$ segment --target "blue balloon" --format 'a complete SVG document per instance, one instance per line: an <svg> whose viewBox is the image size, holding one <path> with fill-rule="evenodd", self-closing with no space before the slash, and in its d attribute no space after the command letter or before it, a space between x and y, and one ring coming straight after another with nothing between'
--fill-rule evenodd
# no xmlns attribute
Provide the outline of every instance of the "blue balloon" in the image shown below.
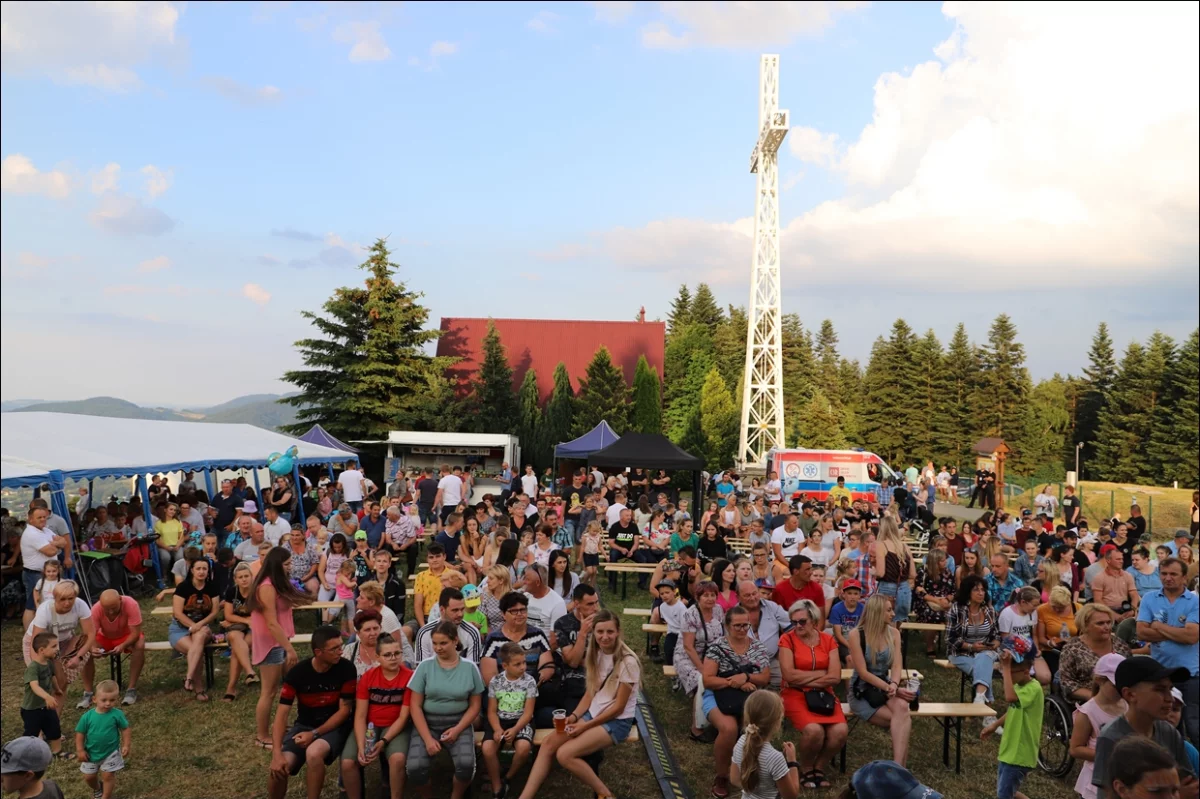
<svg viewBox="0 0 1200 799"><path fill-rule="evenodd" d="M272 453L268 458L268 466L270 473L276 476L283 476L292 474L294 466L294 460L298 454L298 448L294 446L282 454L278 453Z"/></svg>

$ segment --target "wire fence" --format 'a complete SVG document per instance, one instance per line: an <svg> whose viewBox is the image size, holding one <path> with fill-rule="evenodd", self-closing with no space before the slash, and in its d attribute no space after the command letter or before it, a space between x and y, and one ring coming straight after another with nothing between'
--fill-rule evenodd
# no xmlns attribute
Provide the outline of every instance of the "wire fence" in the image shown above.
<svg viewBox="0 0 1200 799"><path fill-rule="evenodd" d="M1156 540L1168 540L1176 529L1189 527L1191 519L1190 493L1185 490L1084 481L1078 484L1077 495L1081 501L1082 517L1087 520L1094 531L1100 523L1115 517L1125 521L1129 518L1131 505L1137 504L1147 520L1147 530L1154 534ZM1020 477L1006 476L1004 507L1014 513L1025 507L1036 510L1035 498L1043 491L1056 499L1056 516L1061 519L1062 498L1065 494L1065 483L1038 481Z"/></svg>

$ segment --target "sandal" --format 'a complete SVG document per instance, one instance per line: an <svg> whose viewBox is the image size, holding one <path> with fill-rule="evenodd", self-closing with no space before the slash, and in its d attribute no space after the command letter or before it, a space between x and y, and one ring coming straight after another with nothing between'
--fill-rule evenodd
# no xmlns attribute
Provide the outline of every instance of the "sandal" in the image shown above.
<svg viewBox="0 0 1200 799"><path fill-rule="evenodd" d="M188 677L189 678L185 678L183 685L183 689L188 692L194 692L194 682L192 678Z"/></svg>
<svg viewBox="0 0 1200 799"><path fill-rule="evenodd" d="M810 774L817 783L815 787L823 789L832 787L830 782L826 778L825 774L820 770L815 769L810 772Z"/></svg>
<svg viewBox="0 0 1200 799"><path fill-rule="evenodd" d="M260 683L260 679L258 675L251 674L244 677L244 684L248 686Z"/></svg>
<svg viewBox="0 0 1200 799"><path fill-rule="evenodd" d="M807 771L800 778L801 787L808 789L815 789L817 786L817 781L816 776L818 772L814 771Z"/></svg>
<svg viewBox="0 0 1200 799"><path fill-rule="evenodd" d="M269 751L273 750L273 742L263 740L259 738L255 737L254 742L255 746L262 749Z"/></svg>
<svg viewBox="0 0 1200 799"><path fill-rule="evenodd" d="M69 761L73 761L77 759L76 754L72 752L68 752L64 750L58 751L60 752L54 753L53 757L60 760Z"/></svg>
<svg viewBox="0 0 1200 799"><path fill-rule="evenodd" d="M237 696L233 693L225 693L222 699L222 701L226 702L231 703L237 699Z"/></svg>
<svg viewBox="0 0 1200 799"><path fill-rule="evenodd" d="M195 697L196 701L201 702L209 702L209 697L204 690L200 690L195 692Z"/></svg>

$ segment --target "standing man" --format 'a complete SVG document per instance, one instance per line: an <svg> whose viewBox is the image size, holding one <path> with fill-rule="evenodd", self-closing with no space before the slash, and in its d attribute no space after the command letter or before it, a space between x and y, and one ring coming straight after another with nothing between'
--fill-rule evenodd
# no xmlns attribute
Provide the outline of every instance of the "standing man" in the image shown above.
<svg viewBox="0 0 1200 799"><path fill-rule="evenodd" d="M584 484L585 471L581 469L572 474L572 485L564 489L563 503L566 508L562 525L565 533L569 536L573 548L572 557L572 563L580 563L579 553L583 531L580 522L586 499L590 495L590 491Z"/></svg>
<svg viewBox="0 0 1200 799"><path fill-rule="evenodd" d="M605 484L605 476L598 466L594 466L590 474L592 488L594 492L598 492L602 490Z"/></svg>
<svg viewBox="0 0 1200 799"><path fill-rule="evenodd" d="M421 471L420 477L415 484L415 494L421 525L426 526L431 526L435 524L437 517L434 510L438 492L438 482L432 478L432 470L428 466Z"/></svg>
<svg viewBox="0 0 1200 799"><path fill-rule="evenodd" d="M37 608L34 601L34 589L41 578L44 565L48 560L58 558L60 552L66 552L69 547L69 538L57 535L47 526L49 511L45 508L31 505L26 526L21 536L20 543L23 567L22 577L25 588L25 609L23 615L23 627L28 628L34 617Z"/></svg>
<svg viewBox="0 0 1200 799"><path fill-rule="evenodd" d="M438 520L441 525L445 525L447 517L454 512L458 504L462 501L463 485L461 478L451 472L451 467L447 464L442 464L440 471L440 478L438 482L434 505L438 510Z"/></svg>
<svg viewBox="0 0 1200 799"><path fill-rule="evenodd" d="M974 485L970 499L968 504L968 508L973 508L977 500L980 501L981 507L985 506L984 488L986 484L986 469L980 468L976 472Z"/></svg>
<svg viewBox="0 0 1200 799"><path fill-rule="evenodd" d="M339 476L337 481L343 496L343 501L349 504L351 508L356 514L362 510L362 503L367 490L367 485L363 474L358 468L357 461L348 461L345 469Z"/></svg>
<svg viewBox="0 0 1200 799"><path fill-rule="evenodd" d="M1130 537L1136 541L1147 531L1147 520L1143 515L1140 507L1136 502L1131 505L1129 518L1127 524Z"/></svg>
<svg viewBox="0 0 1200 799"><path fill-rule="evenodd" d="M1069 484L1065 486L1065 494L1062 504L1065 525L1068 529L1077 528L1080 516L1080 501L1076 494L1076 487Z"/></svg>
<svg viewBox="0 0 1200 799"><path fill-rule="evenodd" d="M501 486L500 503L503 505L508 499L512 492L513 472L508 463L503 461L499 477L499 482Z"/></svg>
<svg viewBox="0 0 1200 799"><path fill-rule="evenodd" d="M780 502L782 498L783 487L777 471L772 471L768 474L768 478L764 488L767 503Z"/></svg>
<svg viewBox="0 0 1200 799"><path fill-rule="evenodd" d="M521 484L523 492L532 500L537 497L539 485L536 474L532 465L526 464L524 472L521 478Z"/></svg>
<svg viewBox="0 0 1200 799"><path fill-rule="evenodd" d="M613 502L609 505L605 512L605 520L606 526L610 527L618 522L621 516L621 512L627 509L626 500L626 495L619 490L614 496Z"/></svg>
<svg viewBox="0 0 1200 799"><path fill-rule="evenodd" d="M1148 593L1142 600L1137 616L1137 636L1139 640L1150 643L1152 657L1168 669L1186 669L1190 676L1186 681L1179 684L1184 697L1184 720L1188 738L1196 745L1200 746L1200 598L1196 593L1187 591L1184 586L1186 568L1182 560L1172 557L1159 562L1159 574L1163 588Z"/></svg>
<svg viewBox="0 0 1200 799"><path fill-rule="evenodd" d="M216 509L216 515L212 527L220 536L234 531L234 521L242 504L242 499L234 493L232 480L226 479L221 481L220 488L220 493L210 500L210 507Z"/></svg>

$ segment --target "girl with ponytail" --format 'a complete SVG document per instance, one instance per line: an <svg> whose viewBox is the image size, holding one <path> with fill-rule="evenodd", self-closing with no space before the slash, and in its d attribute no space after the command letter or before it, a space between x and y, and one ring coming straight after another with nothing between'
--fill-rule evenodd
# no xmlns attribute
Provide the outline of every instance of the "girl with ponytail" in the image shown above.
<svg viewBox="0 0 1200 799"><path fill-rule="evenodd" d="M784 711L783 703L778 694L770 691L755 691L746 700L743 713L743 731L734 748L730 778L733 785L743 790L742 799L796 799L800 792L800 773L793 742L784 742L782 752L774 748L770 741L780 732Z"/></svg>

